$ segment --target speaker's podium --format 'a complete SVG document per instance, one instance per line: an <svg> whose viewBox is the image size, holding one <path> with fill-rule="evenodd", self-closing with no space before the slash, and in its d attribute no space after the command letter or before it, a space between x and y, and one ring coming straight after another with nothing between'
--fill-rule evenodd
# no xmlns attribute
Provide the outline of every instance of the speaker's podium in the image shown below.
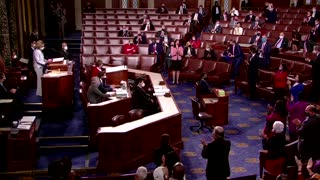
<svg viewBox="0 0 320 180"><path fill-rule="evenodd" d="M197 98L201 101L201 104L205 107L203 107L205 111L206 112L214 117L213 118L209 120L208 119L207 125L216 126L220 126L227 125L228 123L228 117L229 101L229 97L224 90L220 89L212 89L212 93L210 94L204 95L200 95L199 93L198 86L196 90L196 94Z"/></svg>
<svg viewBox="0 0 320 180"><path fill-rule="evenodd" d="M73 100L74 84L73 73L69 71L52 70L52 71L48 73L43 75L42 80L42 103L44 112L50 113L57 112L68 112L72 113L73 111Z"/></svg>

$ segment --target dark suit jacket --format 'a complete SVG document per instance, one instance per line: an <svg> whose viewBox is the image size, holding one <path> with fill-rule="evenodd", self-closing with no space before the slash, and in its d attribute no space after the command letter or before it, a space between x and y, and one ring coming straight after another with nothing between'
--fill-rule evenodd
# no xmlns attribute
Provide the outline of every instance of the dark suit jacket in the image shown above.
<svg viewBox="0 0 320 180"><path fill-rule="evenodd" d="M251 56L249 60L248 71L248 77L249 81L252 81L250 82L255 83L258 75L258 71L260 66L260 62L259 53L256 53L251 59Z"/></svg>
<svg viewBox="0 0 320 180"><path fill-rule="evenodd" d="M289 48L289 40L285 37L284 37L281 44L280 48L284 48L285 49ZM278 37L273 45L274 48L276 44L277 43L279 39Z"/></svg>
<svg viewBox="0 0 320 180"><path fill-rule="evenodd" d="M62 50L60 50L60 54L64 57L64 59L72 60L71 55L71 53L67 50L68 51Z"/></svg>
<svg viewBox="0 0 320 180"><path fill-rule="evenodd" d="M207 163L206 172L207 178L208 180L217 179L226 179L230 174L229 158L229 154L231 143L229 140L220 139L216 140L203 147L202 154L201 152L202 157L208 159Z"/></svg>
<svg viewBox="0 0 320 180"><path fill-rule="evenodd" d="M30 43L34 41L38 41L39 39L39 35L35 35L34 33L31 33L29 40L30 40Z"/></svg>
<svg viewBox="0 0 320 180"><path fill-rule="evenodd" d="M234 59L242 61L243 59L244 54L243 53L241 48L239 44L235 44L234 53L233 51L233 47L232 45L230 49L231 53L232 54L234 55Z"/></svg>
<svg viewBox="0 0 320 180"><path fill-rule="evenodd" d="M268 19L269 20L265 20L270 23L275 23L278 19L276 10L275 9L272 11L267 11L266 19L267 17Z"/></svg>
<svg viewBox="0 0 320 180"><path fill-rule="evenodd" d="M192 47L190 47L191 54L194 58L196 55L196 53L194 48ZM188 47L184 47L184 56L186 56L188 52Z"/></svg>
<svg viewBox="0 0 320 180"><path fill-rule="evenodd" d="M164 54L163 53L163 48L162 44L158 43L156 45L156 50L158 55ZM149 44L148 50L148 54L150 55L154 53L154 44L156 43L153 43Z"/></svg>
<svg viewBox="0 0 320 180"><path fill-rule="evenodd" d="M216 6L213 6L212 9L212 16L216 16ZM221 7L219 6L218 6L219 14L220 17L222 13L221 11Z"/></svg>
<svg viewBox="0 0 320 180"><path fill-rule="evenodd" d="M199 91L200 95L212 94L211 89L207 81L203 79L202 79L198 82L200 89L199 88L200 92Z"/></svg>
<svg viewBox="0 0 320 180"><path fill-rule="evenodd" d="M180 9L180 5L176 10L176 14L179 14ZM187 9L183 9L183 14L188 14L188 13Z"/></svg>
<svg viewBox="0 0 320 180"><path fill-rule="evenodd" d="M160 13L167 14L168 12L167 8L165 7L159 7L156 11L156 13Z"/></svg>
<svg viewBox="0 0 320 180"><path fill-rule="evenodd" d="M257 36L258 35L253 35L250 40L250 44L254 44L256 40ZM261 34L258 41L258 44L260 39L261 39Z"/></svg>
<svg viewBox="0 0 320 180"><path fill-rule="evenodd" d="M316 136L317 138L320 131L320 121L319 117L315 116L311 116L306 120L304 121L302 125L298 130L298 134L300 138L301 139L303 139L303 143L301 140L300 144L300 150L302 154L303 155L307 156L311 156L314 159L319 159L320 145L320 141L315 139ZM305 157L307 161L309 158L309 157Z"/></svg>
<svg viewBox="0 0 320 180"><path fill-rule="evenodd" d="M204 57L203 55L202 59L209 60L215 60L217 58L215 53L213 49L209 50L211 51L205 50L204 53ZM210 54L210 58L209 56Z"/></svg>
<svg viewBox="0 0 320 180"><path fill-rule="evenodd" d="M122 30L118 31L118 36L121 37L130 37L131 35L129 31L125 31Z"/></svg>
<svg viewBox="0 0 320 180"><path fill-rule="evenodd" d="M285 134L283 133L278 133L280 134L275 134L269 139L268 140L266 144L266 148L268 151L268 159L276 159L282 157L284 157L285 153L285 144L286 146Z"/></svg>
<svg viewBox="0 0 320 180"><path fill-rule="evenodd" d="M136 87L133 91L133 98L135 103L133 104L134 108L139 108L145 110L149 110L153 108L154 106L151 99L150 95L146 93L144 89L143 89L138 86L136 86Z"/></svg>
<svg viewBox="0 0 320 180"><path fill-rule="evenodd" d="M150 30L155 30L154 26L150 21ZM143 24L141 28L139 29L141 30L145 30L147 24Z"/></svg>
<svg viewBox="0 0 320 180"><path fill-rule="evenodd" d="M308 26L314 26L315 24L315 18L314 17L310 17L309 21L307 21Z"/></svg>
<svg viewBox="0 0 320 180"><path fill-rule="evenodd" d="M217 25L216 31L215 29L214 33L222 33L222 28L220 24L218 27ZM213 26L213 30L214 28L216 26Z"/></svg>
<svg viewBox="0 0 320 180"><path fill-rule="evenodd" d="M263 61L262 64L264 66L268 66L270 63L271 50L272 48L271 44L267 41L265 47L264 45L264 49L263 50L261 49L263 44L262 42L258 43L258 49L263 51Z"/></svg>
<svg viewBox="0 0 320 180"><path fill-rule="evenodd" d="M250 15L247 15L245 18L245 22L249 22L247 21L254 22L255 21L255 17L257 16L253 15L252 16L250 19Z"/></svg>
<svg viewBox="0 0 320 180"><path fill-rule="evenodd" d="M320 77L319 79L320 75L320 54L319 54L316 59L310 62L312 66L312 78L313 86L317 89L319 89L320 87Z"/></svg>
<svg viewBox="0 0 320 180"><path fill-rule="evenodd" d="M3 87L5 86L0 84L0 99L11 99L12 98L11 93L5 88L7 87Z"/></svg>
<svg viewBox="0 0 320 180"><path fill-rule="evenodd" d="M145 35L141 35L141 42L139 44L147 44L147 39ZM134 44L138 44L138 37L139 36L135 36L133 40Z"/></svg>

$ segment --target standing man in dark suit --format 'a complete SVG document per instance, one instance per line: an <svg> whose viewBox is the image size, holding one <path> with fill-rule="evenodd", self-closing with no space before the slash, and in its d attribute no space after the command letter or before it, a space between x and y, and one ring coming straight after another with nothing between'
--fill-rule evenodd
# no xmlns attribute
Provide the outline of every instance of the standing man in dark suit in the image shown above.
<svg viewBox="0 0 320 180"><path fill-rule="evenodd" d="M205 95L210 94L212 93L209 83L207 82L208 76L207 78L207 73L202 73L200 77L201 78L199 82L197 83L199 87L199 92L200 90L199 94L201 95Z"/></svg>
<svg viewBox="0 0 320 180"><path fill-rule="evenodd" d="M156 63L159 67L161 60L161 58L163 54L163 46L159 39L158 39L154 41L150 44L149 45L148 50L148 54L151 55L155 55L157 56L157 60Z"/></svg>
<svg viewBox="0 0 320 180"><path fill-rule="evenodd" d="M168 14L168 11L165 5L165 3L163 3L162 2L161 7L159 7L156 11L156 13Z"/></svg>
<svg viewBox="0 0 320 180"><path fill-rule="evenodd" d="M271 44L269 43L266 35L263 35L261 39L261 42L259 43L258 44L259 57L262 58L261 66L264 67L268 67L270 63L271 50L272 48Z"/></svg>
<svg viewBox="0 0 320 180"><path fill-rule="evenodd" d="M304 20L304 24L305 23L309 26L314 26L315 24L315 19L316 18L312 17L312 13L309 11L307 12L307 16Z"/></svg>
<svg viewBox="0 0 320 180"><path fill-rule="evenodd" d="M222 13L221 10L221 8L216 0L215 3L213 7L212 8L212 23L215 23L218 19L219 21Z"/></svg>
<svg viewBox="0 0 320 180"><path fill-rule="evenodd" d="M235 78L239 75L239 70L240 66L242 63L244 59L244 55L239 44L236 43L235 40L231 40L230 42L231 48L231 53L230 57L232 57L233 58L232 65L234 69L233 70L232 77Z"/></svg>
<svg viewBox="0 0 320 180"><path fill-rule="evenodd" d="M257 49L256 46L251 46L250 49L250 54L251 54L250 58L246 62L248 66L248 81L249 87L250 99L254 99L255 98L256 90L256 84L258 73L259 66L260 62L259 54Z"/></svg>
<svg viewBox="0 0 320 180"><path fill-rule="evenodd" d="M219 126L216 126L213 131L213 138L214 140L210 143L205 142L205 140L201 140L203 147L202 154L201 152L202 157L208 159L207 164L206 172L207 180L226 180L228 176L230 176L229 155L231 143L229 140L224 139L224 131L223 127Z"/></svg>
<svg viewBox="0 0 320 180"><path fill-rule="evenodd" d="M319 116L318 111L315 105L308 105L305 110L306 116L307 114L307 119L303 121L303 120L296 119L292 120L297 127L299 138L299 148L301 160L304 163L308 162L309 158L315 159L319 159L320 157L320 141L314 138L319 137L320 129L320 120Z"/></svg>
<svg viewBox="0 0 320 180"><path fill-rule="evenodd" d="M261 32L260 31L256 31L255 33L256 34L252 36L250 40L250 44L258 45L256 44L260 43L261 39Z"/></svg>
<svg viewBox="0 0 320 180"><path fill-rule="evenodd" d="M62 45L62 50L61 48L60 53L64 58L64 59L71 60L72 60L71 55L71 53L70 53L66 42L63 42Z"/></svg>
<svg viewBox="0 0 320 180"><path fill-rule="evenodd" d="M251 22L251 23L255 21L255 17L257 16L253 15L253 11L251 10L250 10L248 15L246 16L244 21L247 22Z"/></svg>
<svg viewBox="0 0 320 180"><path fill-rule="evenodd" d="M314 100L317 104L319 102L320 92L320 58L320 46L316 45L315 47L314 45L314 52L316 55L317 56L315 60L312 60L308 58L306 58L306 61L310 63L312 66L312 80L313 94Z"/></svg>

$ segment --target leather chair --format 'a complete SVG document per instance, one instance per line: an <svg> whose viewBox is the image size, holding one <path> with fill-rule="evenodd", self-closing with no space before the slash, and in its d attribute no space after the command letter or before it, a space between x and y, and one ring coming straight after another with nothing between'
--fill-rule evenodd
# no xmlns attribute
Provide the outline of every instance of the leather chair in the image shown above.
<svg viewBox="0 0 320 180"><path fill-rule="evenodd" d="M204 131L204 129L208 129L211 133L212 131L212 127L204 125L207 120L214 118L209 114L207 113L202 111L201 104L197 99L193 98L191 98L192 107L193 115L195 119L200 121L200 125L196 126L190 126L190 130L196 132L200 133L200 130Z"/></svg>
<svg viewBox="0 0 320 180"><path fill-rule="evenodd" d="M109 46L103 45L95 45L95 51L97 55L102 55L107 54L108 51L109 53Z"/></svg>
<svg viewBox="0 0 320 180"><path fill-rule="evenodd" d="M125 57L127 56L123 56L119 55L120 56L113 55L115 56L111 56L111 64L115 66L122 65L123 65L127 62L125 60L127 59Z"/></svg>
<svg viewBox="0 0 320 180"><path fill-rule="evenodd" d="M273 77L275 73L270 71L263 70L259 70L258 74L257 87L257 93L256 91L257 97L261 97L265 98L265 99L270 101L272 100L274 96L274 92L272 88L273 86Z"/></svg>
<svg viewBox="0 0 320 180"><path fill-rule="evenodd" d="M178 32L184 35L188 33L188 27L184 26L178 26L177 28L177 32ZM172 38L172 37L171 36L171 38Z"/></svg>
<svg viewBox="0 0 320 180"><path fill-rule="evenodd" d="M96 57L96 62L98 60L102 60L103 62L103 64L111 64L111 60L110 55L98 55L94 56Z"/></svg>
<svg viewBox="0 0 320 180"><path fill-rule="evenodd" d="M84 32L85 31L93 31L95 26L91 25L83 25Z"/></svg>
<svg viewBox="0 0 320 180"><path fill-rule="evenodd" d="M93 19L94 17L94 15L92 14L84 14L84 19Z"/></svg>
<svg viewBox="0 0 320 180"><path fill-rule="evenodd" d="M180 75L180 79L183 80L190 80L197 81L201 78L200 77L202 71L202 67L203 61L198 59L189 59L187 62L187 66L181 70Z"/></svg>
<svg viewBox="0 0 320 180"><path fill-rule="evenodd" d="M92 19L84 19L84 24L87 25L91 25L95 24L95 21Z"/></svg>
<svg viewBox="0 0 320 180"><path fill-rule="evenodd" d="M276 71L278 70L280 65L282 61L282 59L277 57L270 57L270 63L269 68L270 70L275 72Z"/></svg>
<svg viewBox="0 0 320 180"><path fill-rule="evenodd" d="M221 43L226 41L226 35L222 34L215 34L214 37L215 42L220 42Z"/></svg>
<svg viewBox="0 0 320 180"><path fill-rule="evenodd" d="M107 19L106 24L110 25L114 25L117 24L117 20L108 20Z"/></svg>
<svg viewBox="0 0 320 180"><path fill-rule="evenodd" d="M115 37L113 38L118 37L118 31L108 31L107 36L106 35L104 36L101 37ZM97 35L97 37L98 37L98 36Z"/></svg>
<svg viewBox="0 0 320 180"><path fill-rule="evenodd" d="M225 27L227 28L222 28L222 34L229 35L233 33L233 28L229 28Z"/></svg>
<svg viewBox="0 0 320 180"><path fill-rule="evenodd" d="M196 48L197 59L202 59L204 55L205 49L206 48L198 48L197 50Z"/></svg>
<svg viewBox="0 0 320 180"><path fill-rule="evenodd" d="M108 31L112 30L116 30L116 27L114 26L98 25L95 25L95 30L98 31L103 31L110 30Z"/></svg>
<svg viewBox="0 0 320 180"><path fill-rule="evenodd" d="M118 26L113 25L109 25L105 27L108 29L106 30L111 31L118 31L118 29L119 31ZM105 26L105 25L104 24L104 26Z"/></svg>
<svg viewBox="0 0 320 180"><path fill-rule="evenodd" d="M105 14L95 14L95 18L98 19L105 19Z"/></svg>
<svg viewBox="0 0 320 180"><path fill-rule="evenodd" d="M144 55L140 56L140 69L143 70L150 71L154 71L155 69L155 62L156 60L154 55Z"/></svg>
<svg viewBox="0 0 320 180"><path fill-rule="evenodd" d="M121 42L121 38L108 38L108 44L116 45L125 44ZM124 42L126 43L129 41Z"/></svg>
<svg viewBox="0 0 320 180"><path fill-rule="evenodd" d="M271 31L275 30L275 25L274 24L266 23L265 22L264 27L267 31ZM278 35L279 35L279 34L278 33Z"/></svg>
<svg viewBox="0 0 320 180"><path fill-rule="evenodd" d="M120 14L125 12L118 12L117 10L117 19L126 19L127 17L127 15L125 14ZM120 23L119 22L119 24L120 24Z"/></svg>
<svg viewBox="0 0 320 180"><path fill-rule="evenodd" d="M111 34L106 31L96 31L95 34L95 36L99 38L100 36L100 38L104 38L108 36L111 37L113 36L109 35Z"/></svg>
<svg viewBox="0 0 320 180"><path fill-rule="evenodd" d="M144 116L144 111L141 109L133 109L128 112L131 122L132 121L136 121L134 120L142 119Z"/></svg>
<svg viewBox="0 0 320 180"><path fill-rule="evenodd" d="M139 54L144 55L148 55L149 54L148 51L148 46L150 45L140 45L138 46L139 50Z"/></svg>
<svg viewBox="0 0 320 180"><path fill-rule="evenodd" d="M115 115L111 120L111 126L114 127L121 125L126 123L126 119L124 115Z"/></svg>
<svg viewBox="0 0 320 180"><path fill-rule="evenodd" d="M82 43L85 44L94 44L94 38L82 38Z"/></svg>
<svg viewBox="0 0 320 180"><path fill-rule="evenodd" d="M139 23L139 21L135 19L136 18L136 16L129 16L128 18L131 20L127 21L131 24L129 25L138 25ZM132 19L130 18L135 18L133 19Z"/></svg>
<svg viewBox="0 0 320 180"><path fill-rule="evenodd" d="M295 61L294 60L293 67L291 73L294 74L305 74L303 73L307 71L305 71L305 66L306 64L301 62Z"/></svg>
<svg viewBox="0 0 320 180"><path fill-rule="evenodd" d="M280 63L283 63L287 65L288 71L288 72L292 72L293 71L294 61L287 59L282 59L282 62Z"/></svg>
<svg viewBox="0 0 320 180"><path fill-rule="evenodd" d="M122 54L122 45L112 45L109 47L110 53L111 54L115 55Z"/></svg>
<svg viewBox="0 0 320 180"><path fill-rule="evenodd" d="M207 60L203 60L203 64L202 73L205 73L209 74L213 73L216 67L216 63L215 61Z"/></svg>
<svg viewBox="0 0 320 180"><path fill-rule="evenodd" d="M287 25L278 24L275 26L275 30L278 31L287 31ZM292 31L292 29L289 29L289 31ZM288 37L287 36L287 38L288 38Z"/></svg>
<svg viewBox="0 0 320 180"><path fill-rule="evenodd" d="M239 36L238 39L238 43L249 44L250 42L251 37L250 36L246 36L242 35L244 36Z"/></svg>
<svg viewBox="0 0 320 180"><path fill-rule="evenodd" d="M179 26L177 29L178 32L170 32L169 34L172 39L181 39L182 38L181 33L179 30Z"/></svg>
<svg viewBox="0 0 320 180"><path fill-rule="evenodd" d="M96 63L95 62L95 56L93 55L86 55L82 54L81 57L81 62L84 66L86 64L89 65Z"/></svg>
<svg viewBox="0 0 320 180"><path fill-rule="evenodd" d="M125 25L123 24L128 24L128 21L125 19L121 19L123 20L118 19L118 24Z"/></svg>
<svg viewBox="0 0 320 180"><path fill-rule="evenodd" d="M126 58L126 65L129 67L127 68L138 69L140 65L140 56L138 55L127 55Z"/></svg>
<svg viewBox="0 0 320 180"><path fill-rule="evenodd" d="M226 28L229 27L229 22L227 21L221 21L220 24L222 28Z"/></svg>
<svg viewBox="0 0 320 180"><path fill-rule="evenodd" d="M179 20L175 21L174 20L173 25L179 26L183 26L183 20L181 21L182 20L178 21Z"/></svg>
<svg viewBox="0 0 320 180"><path fill-rule="evenodd" d="M218 86L220 86L224 84L229 84L230 80L231 72L231 65L229 63L221 62L216 62L215 69L213 72L208 74L208 82L210 82Z"/></svg>
<svg viewBox="0 0 320 180"><path fill-rule="evenodd" d="M96 25L104 25L110 23L105 21L107 20L101 19L96 19L96 22L95 20Z"/></svg>
<svg viewBox="0 0 320 180"><path fill-rule="evenodd" d="M82 54L93 54L94 52L94 45L82 45Z"/></svg>
<svg viewBox="0 0 320 180"><path fill-rule="evenodd" d="M212 33L202 33L201 36L200 40L201 39L203 41L209 40L212 41L214 36Z"/></svg>

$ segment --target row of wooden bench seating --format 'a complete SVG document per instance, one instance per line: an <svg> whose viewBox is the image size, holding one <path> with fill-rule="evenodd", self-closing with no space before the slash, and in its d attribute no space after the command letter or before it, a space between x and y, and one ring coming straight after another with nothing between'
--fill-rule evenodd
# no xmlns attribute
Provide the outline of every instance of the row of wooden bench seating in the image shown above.
<svg viewBox="0 0 320 180"><path fill-rule="evenodd" d="M139 24L139 20L137 19L131 20L133 19L83 19L83 25L118 25L116 24L123 25L137 25ZM151 21L153 25L163 25L161 24L168 25L183 25L184 20L187 20L187 18L185 19L162 19L164 20L158 19L151 20Z"/></svg>
<svg viewBox="0 0 320 180"><path fill-rule="evenodd" d="M130 55L120 54L118 55L81 55L81 63L85 65L85 64L89 65L94 64L98 60L102 60L104 64L109 65L115 66L120 65L125 65L129 68L134 69L138 69L148 71L153 71L155 67L154 68L156 61L156 56L152 55Z"/></svg>
<svg viewBox="0 0 320 180"><path fill-rule="evenodd" d="M144 14L130 13L124 14L116 13L99 13L101 14L95 13L97 14L85 14L83 15L83 19L105 19L103 18L110 19L132 19L142 18ZM188 14L184 15L174 14L148 14L148 15L152 20L156 19L165 20L169 20L169 19L173 20L186 19L188 18Z"/></svg>
<svg viewBox="0 0 320 180"><path fill-rule="evenodd" d="M81 37L90 38L96 37L101 38L114 37L118 37L118 32L120 31L83 31L83 36ZM184 28L179 29L179 31L173 31L169 32L170 36L174 39L178 39L182 38L181 34L186 34L188 30L188 28L186 27ZM144 31L145 34L147 38L155 38L155 33L158 31ZM133 32L131 33L137 34L137 32Z"/></svg>

